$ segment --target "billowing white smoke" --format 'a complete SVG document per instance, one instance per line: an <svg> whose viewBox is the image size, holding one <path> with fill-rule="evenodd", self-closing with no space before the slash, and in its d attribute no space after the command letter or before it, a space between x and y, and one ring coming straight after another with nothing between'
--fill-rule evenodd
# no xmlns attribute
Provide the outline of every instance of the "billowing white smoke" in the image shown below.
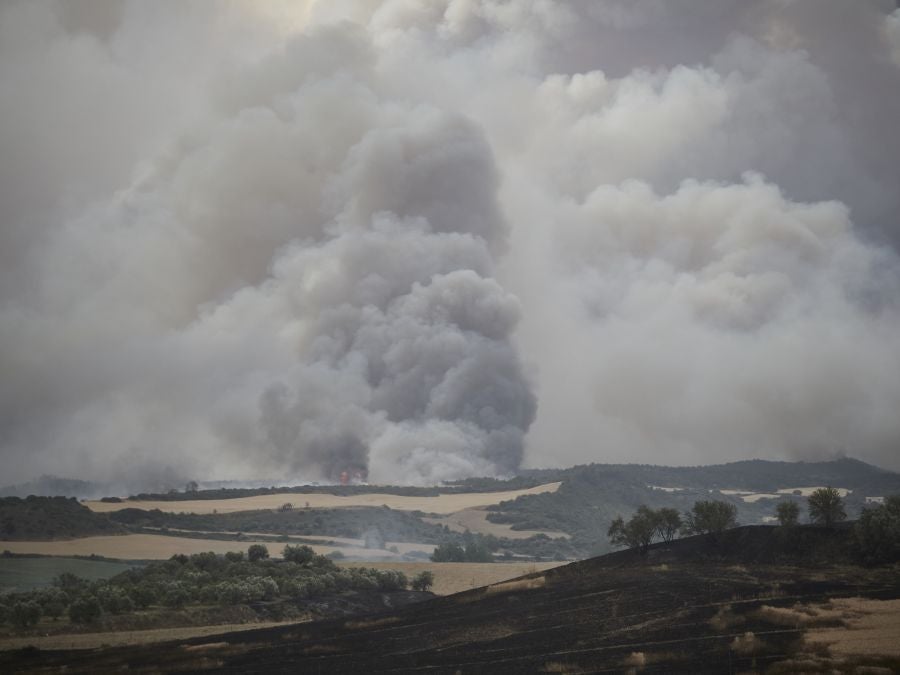
<svg viewBox="0 0 900 675"><path fill-rule="evenodd" d="M21 0L0 6L0 448L9 482L43 472L106 478L169 468L193 477L335 478L344 470L380 482L428 483L459 476L508 474L525 461L536 466L588 461L706 462L746 457L812 457L847 452L897 469L900 437L900 279L895 248L900 240L900 57L900 15L893 3L802 0L528 2L485 0L352 0L162 4L95 0L77 3Z"/></svg>

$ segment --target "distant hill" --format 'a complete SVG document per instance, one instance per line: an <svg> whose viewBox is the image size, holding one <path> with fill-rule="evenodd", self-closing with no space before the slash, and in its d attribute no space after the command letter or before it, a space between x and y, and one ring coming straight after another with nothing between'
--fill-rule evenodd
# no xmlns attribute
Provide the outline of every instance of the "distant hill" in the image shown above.
<svg viewBox="0 0 900 675"><path fill-rule="evenodd" d="M57 497L41 497L31 496L24 499L16 497L0 498L0 540L39 540L60 539L101 535L121 534L126 532L126 528L110 520L103 514L96 514L73 498Z"/></svg>
<svg viewBox="0 0 900 675"><path fill-rule="evenodd" d="M850 518L857 517L868 500L900 493L900 474L887 471L854 459L842 459L828 462L782 462L751 460L719 465L692 467L669 467L649 465L619 465L591 464L563 470L541 470L530 474L543 480L563 481L558 492L524 496L489 508L492 513L487 517L492 522L510 524L514 529L561 531L572 535L572 544L584 554L610 551L606 536L610 521L618 515L627 517L641 505L657 508L665 506L687 512L697 500L717 499L735 504L741 524L760 523L773 516L776 503L781 500L795 500L805 510L805 498L794 491L829 485L847 490L845 505Z"/></svg>
<svg viewBox="0 0 900 675"><path fill-rule="evenodd" d="M111 494L109 485L101 483L68 478L63 478L50 475L44 475L34 480L19 484L0 487L0 497L26 497L30 495L39 496L53 496L74 497L80 499L96 499Z"/></svg>

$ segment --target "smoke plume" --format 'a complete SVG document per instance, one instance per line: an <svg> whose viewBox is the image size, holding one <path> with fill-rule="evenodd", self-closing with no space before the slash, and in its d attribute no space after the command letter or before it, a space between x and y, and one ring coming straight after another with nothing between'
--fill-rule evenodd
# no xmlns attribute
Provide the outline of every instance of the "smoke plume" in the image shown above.
<svg viewBox="0 0 900 675"><path fill-rule="evenodd" d="M111 480L139 472L216 479L280 476L287 480L336 480L344 472L376 482L424 484L473 475L508 475L521 467L600 461L696 463L751 457L816 458L846 453L898 470L900 439L900 190L900 11L893 2L824 0L597 0L591 3L478 0L338 0L150 3L124 0L13 0L0 6L0 450L8 483L46 473Z"/></svg>

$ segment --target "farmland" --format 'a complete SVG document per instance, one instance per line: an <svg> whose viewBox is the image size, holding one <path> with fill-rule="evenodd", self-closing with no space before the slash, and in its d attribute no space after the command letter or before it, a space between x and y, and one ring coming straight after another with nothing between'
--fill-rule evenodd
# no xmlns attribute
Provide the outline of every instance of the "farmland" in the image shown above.
<svg viewBox="0 0 900 675"><path fill-rule="evenodd" d="M773 528L753 527L729 531L717 544L702 536L652 546L646 556L627 551L537 572L517 580L422 602L367 618L346 618L174 641L160 647L113 648L97 651L35 652L0 655L0 668L84 672L130 668L162 671L207 670L242 672L377 672L419 669L491 673L624 671L638 667L661 672L717 673L722 672L895 672L900 665L893 646L900 642L895 602L900 596L900 578L893 567L862 568L850 565L812 565L800 558L775 564L761 561L760 552L780 547Z"/></svg>
<svg viewBox="0 0 900 675"><path fill-rule="evenodd" d="M118 502L90 501L84 503L93 511L103 513L130 508L138 508L148 510L157 509L164 512L205 514L277 509L287 503L300 507L317 509L325 508L368 507L385 506L397 510L444 514L454 513L462 510L493 505L522 496L554 492L559 489L560 483L554 482L526 489L491 492L444 493L429 496L409 496L372 492L346 495L325 493L298 494L294 493L278 493L228 499L206 500L153 501L133 500Z"/></svg>

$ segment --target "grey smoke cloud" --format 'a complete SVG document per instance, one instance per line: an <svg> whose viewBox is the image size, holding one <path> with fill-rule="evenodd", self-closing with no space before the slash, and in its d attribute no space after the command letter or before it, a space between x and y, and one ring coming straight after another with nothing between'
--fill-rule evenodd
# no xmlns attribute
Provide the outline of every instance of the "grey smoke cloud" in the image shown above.
<svg viewBox="0 0 900 675"><path fill-rule="evenodd" d="M107 479L142 471L207 478L335 479L345 469L381 482L427 483L470 475L506 475L521 466L601 461L696 463L749 457L820 457L845 452L898 470L900 386L900 264L900 136L894 133L900 105L900 12L893 3L796 0L531 2L428 0L231 3L52 2L6 2L0 9L0 447L7 483L48 472Z"/></svg>

